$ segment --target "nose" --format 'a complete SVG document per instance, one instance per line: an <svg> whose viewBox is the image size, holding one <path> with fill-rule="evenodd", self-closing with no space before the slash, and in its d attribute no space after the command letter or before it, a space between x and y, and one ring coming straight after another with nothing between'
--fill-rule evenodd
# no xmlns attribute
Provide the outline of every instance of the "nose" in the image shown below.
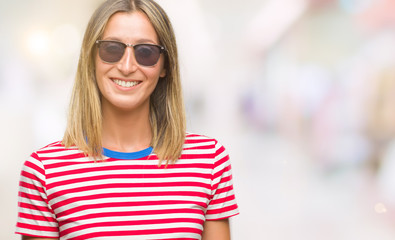
<svg viewBox="0 0 395 240"><path fill-rule="evenodd" d="M136 71L138 66L136 60L134 56L134 51L132 47L127 47L122 58L117 64L118 69L125 75L128 75Z"/></svg>

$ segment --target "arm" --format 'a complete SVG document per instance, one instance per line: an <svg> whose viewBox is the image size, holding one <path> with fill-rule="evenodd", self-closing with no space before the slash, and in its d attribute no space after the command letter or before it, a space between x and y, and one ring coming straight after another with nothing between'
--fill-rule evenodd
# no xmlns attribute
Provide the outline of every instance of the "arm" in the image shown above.
<svg viewBox="0 0 395 240"><path fill-rule="evenodd" d="M38 154L35 151L25 162L22 168L19 187L18 210L18 216L15 233L21 235L21 240L59 240L59 232L57 219L48 202L46 188L46 175L44 166Z"/></svg>
<svg viewBox="0 0 395 240"><path fill-rule="evenodd" d="M202 240L230 240L230 230L229 221L226 217L226 219L205 221L204 226L202 237Z"/></svg>
<svg viewBox="0 0 395 240"><path fill-rule="evenodd" d="M40 238L29 236L22 236L22 240L59 240L59 238Z"/></svg>

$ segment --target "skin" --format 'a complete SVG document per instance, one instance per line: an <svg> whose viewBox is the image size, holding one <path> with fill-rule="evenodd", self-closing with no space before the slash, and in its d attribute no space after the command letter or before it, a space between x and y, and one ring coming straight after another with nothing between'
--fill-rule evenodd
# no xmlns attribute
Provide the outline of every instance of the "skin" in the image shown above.
<svg viewBox="0 0 395 240"><path fill-rule="evenodd" d="M204 228L202 236L202 240L230 240L231 238L230 233L230 229L229 220L227 219L221 219L223 220L219 220L205 221L204 226Z"/></svg>
<svg viewBox="0 0 395 240"><path fill-rule="evenodd" d="M156 65L148 67L138 65L133 54L133 49L128 47L123 57L118 63L112 64L103 62L97 54L95 61L96 67L96 78L102 97L103 131L103 146L114 151L129 152L138 151L149 147L152 136L149 119L149 106L150 96L155 88L160 77L164 77L166 73L164 66L163 54ZM157 35L152 25L147 17L142 12L134 12L130 13L116 13L110 19L105 29L102 40L115 40L131 44L146 43L159 44ZM223 220L207 221L204 223L203 240L230 240L229 220L225 219ZM123 88L116 85L112 79L120 79L130 81L138 81L141 83L132 88ZM59 238L39 238L26 236L22 236L22 240L56 240Z"/></svg>
<svg viewBox="0 0 395 240"><path fill-rule="evenodd" d="M128 152L138 151L149 147L152 136L149 119L149 114L150 96L155 88L160 77L164 77L166 74L164 67L164 56L162 54L157 64L149 67L138 65L134 57L133 48L127 47L123 57L118 63L112 64L103 62L97 54L95 63L96 65L96 75L97 81L102 97L103 131L103 146L115 151ZM117 13L111 17L105 29L102 40L115 40L131 44L147 43L156 44L160 44L156 33L148 18L142 12L134 12L132 13ZM115 84L113 79L119 79L129 81L138 81L139 85L129 88L121 87Z"/></svg>

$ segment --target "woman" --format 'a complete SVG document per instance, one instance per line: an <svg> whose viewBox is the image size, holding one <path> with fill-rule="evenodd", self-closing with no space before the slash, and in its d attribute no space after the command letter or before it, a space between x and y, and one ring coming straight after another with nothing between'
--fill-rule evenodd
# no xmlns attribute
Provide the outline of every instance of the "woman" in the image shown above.
<svg viewBox="0 0 395 240"><path fill-rule="evenodd" d="M63 140L49 145L33 153L24 165L21 175L17 232L25 239L108 239L230 239L228 218L239 213L233 191L230 161L225 149L215 139L185 132L185 122L175 38L169 19L161 7L151 0L108 0L101 5L92 16L85 33L70 108L68 124Z"/></svg>

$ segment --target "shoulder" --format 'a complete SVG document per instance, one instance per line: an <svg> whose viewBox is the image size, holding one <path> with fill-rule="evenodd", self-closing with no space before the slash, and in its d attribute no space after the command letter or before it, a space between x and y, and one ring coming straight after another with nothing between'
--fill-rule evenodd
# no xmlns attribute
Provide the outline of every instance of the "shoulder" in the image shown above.
<svg viewBox="0 0 395 240"><path fill-rule="evenodd" d="M58 149L61 144L61 142L59 141L57 142L52 143L40 148L32 153L25 161L22 167L22 176L26 175L26 177L30 176L42 176L40 177L45 176L45 170L43 158L44 160L46 155L47 154L54 151L52 150L56 148L57 145Z"/></svg>
<svg viewBox="0 0 395 240"><path fill-rule="evenodd" d="M40 148L31 154L31 157L41 161L48 159L53 159L60 158L65 159L73 157L83 154L78 148L74 146L70 147L65 147L62 143L62 141L57 141Z"/></svg>
<svg viewBox="0 0 395 240"><path fill-rule="evenodd" d="M184 152L187 151L193 151L207 154L211 154L215 156L224 152L225 152L225 149L223 145L216 139L215 138L200 134L192 133L187 132L185 139L184 148L183 147Z"/></svg>
<svg viewBox="0 0 395 240"><path fill-rule="evenodd" d="M186 135L184 145L185 143L185 147L200 146L214 146L219 144L219 143L216 138L209 137L205 135L200 134L192 133L187 132Z"/></svg>
<svg viewBox="0 0 395 240"><path fill-rule="evenodd" d="M45 175L45 172L50 168L56 166L60 164L65 164L66 162L70 162L77 159L85 159L86 157L83 152L76 147L67 147L67 148L63 145L61 141L57 141L40 148L31 154L26 160L23 165L23 171L35 171Z"/></svg>
<svg viewBox="0 0 395 240"><path fill-rule="evenodd" d="M185 141L188 142L211 142L217 144L218 142L219 141L215 138L201 134L194 133L188 132L186 134Z"/></svg>

